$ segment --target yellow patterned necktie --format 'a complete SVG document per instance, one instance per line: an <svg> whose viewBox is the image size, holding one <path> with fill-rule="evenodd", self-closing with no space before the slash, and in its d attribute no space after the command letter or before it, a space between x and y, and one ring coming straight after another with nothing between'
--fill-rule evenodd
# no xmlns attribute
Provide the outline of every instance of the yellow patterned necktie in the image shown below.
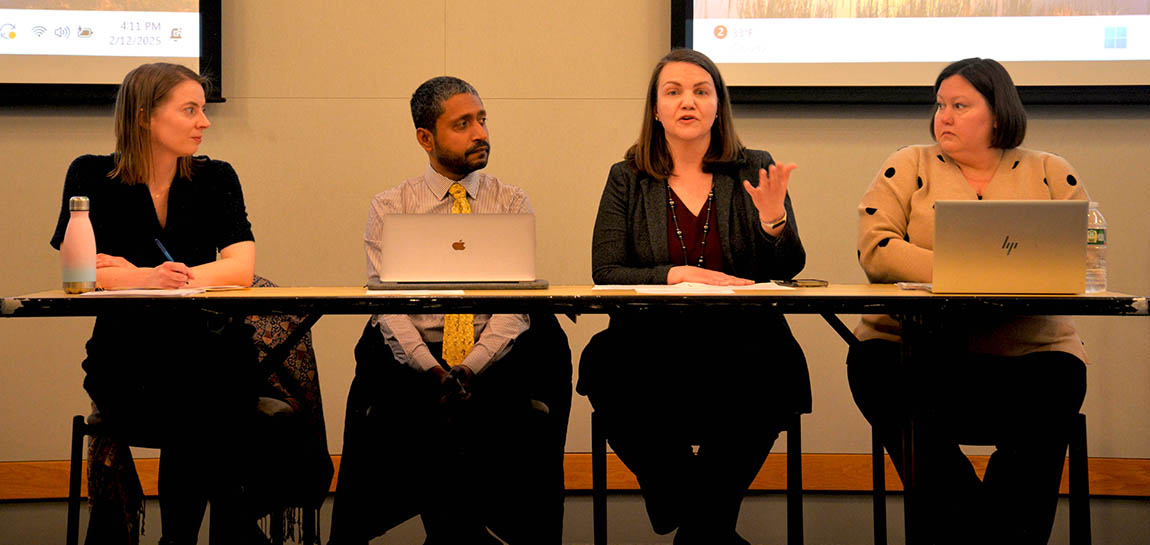
<svg viewBox="0 0 1150 545"><path fill-rule="evenodd" d="M474 316L470 314L446 314L444 318L442 357L449 366L453 367L461 363L474 346ZM455 199L451 210L451 214L467 214L471 213L470 205L466 198L466 189L457 182L450 185L449 192Z"/></svg>

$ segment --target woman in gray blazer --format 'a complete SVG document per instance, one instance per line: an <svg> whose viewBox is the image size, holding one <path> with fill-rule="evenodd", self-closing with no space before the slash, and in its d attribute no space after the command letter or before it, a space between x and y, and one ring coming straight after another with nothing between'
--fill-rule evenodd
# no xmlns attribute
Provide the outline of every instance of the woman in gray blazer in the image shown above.
<svg viewBox="0 0 1150 545"><path fill-rule="evenodd" d="M766 310L753 312L621 313L612 315L609 328L593 337L581 357L579 391L587 395L606 426L607 437L618 456L637 475L654 531L664 535L678 528L674 543L747 544L735 531L741 501L787 419L796 412L810 412L810 384L804 356L781 314ZM734 130L728 94L719 71L707 56L691 50L673 50L656 65L649 84L641 135L622 161L612 166L597 214L592 248L593 278L596 284L673 284L689 282L736 287L792 277L804 268L805 256L786 189L793 164L777 166L767 152L743 148Z"/></svg>

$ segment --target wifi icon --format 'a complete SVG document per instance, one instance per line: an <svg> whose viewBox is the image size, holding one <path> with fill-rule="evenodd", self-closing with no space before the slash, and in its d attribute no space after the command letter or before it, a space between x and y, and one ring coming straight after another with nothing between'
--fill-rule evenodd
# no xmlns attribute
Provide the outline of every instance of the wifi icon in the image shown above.
<svg viewBox="0 0 1150 545"><path fill-rule="evenodd" d="M35 26L31 29L33 33L33 34L38 37L42 36L47 30L45 27L41 26Z"/></svg>

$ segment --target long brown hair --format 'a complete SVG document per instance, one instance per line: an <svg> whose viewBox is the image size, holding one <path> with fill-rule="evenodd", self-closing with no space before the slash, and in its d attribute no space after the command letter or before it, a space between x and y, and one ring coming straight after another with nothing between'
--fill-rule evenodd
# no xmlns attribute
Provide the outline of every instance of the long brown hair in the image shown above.
<svg viewBox="0 0 1150 545"><path fill-rule="evenodd" d="M151 145L150 118L155 109L166 100L172 89L186 80L196 81L207 90L209 86L209 81L183 65L167 63L153 63L139 66L127 74L118 90L114 110L116 144L115 157L115 168L107 175L111 178L118 178L127 184L146 183L151 171ZM177 161L178 177L190 178L195 159L191 157L179 157Z"/></svg>
<svg viewBox="0 0 1150 545"><path fill-rule="evenodd" d="M694 64L705 70L713 80L718 101L718 115L711 129L710 145L703 159L703 170L708 173L717 165L739 162L744 159L744 147L735 132L727 87L716 65L705 54L689 49L673 49L656 64L651 76L645 103L645 111L640 135L636 143L629 148L624 157L637 169L659 179L667 179L674 170L673 160L669 151L663 126L655 118L658 79L662 70L667 63L682 62Z"/></svg>

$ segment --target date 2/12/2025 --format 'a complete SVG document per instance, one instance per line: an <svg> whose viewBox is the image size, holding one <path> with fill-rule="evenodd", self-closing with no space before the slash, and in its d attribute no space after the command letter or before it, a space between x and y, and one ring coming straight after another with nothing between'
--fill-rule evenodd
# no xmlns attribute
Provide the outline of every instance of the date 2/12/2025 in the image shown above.
<svg viewBox="0 0 1150 545"><path fill-rule="evenodd" d="M162 44L162 39L157 36L110 36L109 46L123 46L127 47L138 46L158 46Z"/></svg>

